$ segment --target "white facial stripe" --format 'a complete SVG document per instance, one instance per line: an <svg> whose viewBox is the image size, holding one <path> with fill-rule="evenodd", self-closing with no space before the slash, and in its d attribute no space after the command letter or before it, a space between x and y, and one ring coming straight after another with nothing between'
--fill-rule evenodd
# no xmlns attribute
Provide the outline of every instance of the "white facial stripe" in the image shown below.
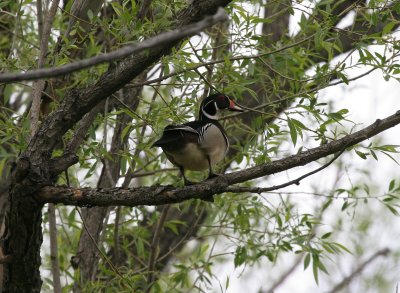
<svg viewBox="0 0 400 293"><path fill-rule="evenodd" d="M211 100L202 107L202 111L203 115L210 119L214 120L218 120L220 116L220 109L218 107L216 102L212 100ZM210 103L214 103L215 110L216 114L215 115L211 115L204 110L206 107L210 105Z"/></svg>
<svg viewBox="0 0 400 293"><path fill-rule="evenodd" d="M219 118L219 110L217 107L216 112L216 114L215 115L211 115L204 111L204 109L202 109L202 113L208 118L214 120L218 120Z"/></svg>

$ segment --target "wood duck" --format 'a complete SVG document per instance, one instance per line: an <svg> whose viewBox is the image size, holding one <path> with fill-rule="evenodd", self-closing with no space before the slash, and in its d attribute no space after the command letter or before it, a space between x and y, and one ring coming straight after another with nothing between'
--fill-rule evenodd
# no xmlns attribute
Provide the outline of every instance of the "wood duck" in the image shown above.
<svg viewBox="0 0 400 293"><path fill-rule="evenodd" d="M218 93L209 96L203 100L200 107L198 120L178 125L169 125L165 127L162 137L152 145L156 147L161 147L169 160L171 162L179 168L184 180L185 185L194 184L185 178L184 170L202 171L208 168L209 172L208 179L217 176L213 172L212 167L223 159L227 152L229 147L229 142L225 131L221 124L217 121L222 110L226 110L242 112L245 111L235 104L231 98L223 94Z"/></svg>

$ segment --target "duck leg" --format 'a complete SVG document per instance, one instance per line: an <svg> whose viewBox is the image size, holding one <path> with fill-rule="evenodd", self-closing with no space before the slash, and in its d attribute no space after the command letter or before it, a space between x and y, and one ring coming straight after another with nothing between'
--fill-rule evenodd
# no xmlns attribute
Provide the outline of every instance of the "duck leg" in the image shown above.
<svg viewBox="0 0 400 293"><path fill-rule="evenodd" d="M214 173L212 169L210 158L208 155L207 157L209 168L209 175L207 179L209 179L214 178L219 176L219 175ZM208 196L202 199L205 201L212 202L214 202L214 199L212 195L211 195L209 196Z"/></svg>
<svg viewBox="0 0 400 293"><path fill-rule="evenodd" d="M212 169L210 158L208 155L207 157L209 169L209 174L207 179L209 179L214 178L219 176L219 174L214 173Z"/></svg>
<svg viewBox="0 0 400 293"><path fill-rule="evenodd" d="M185 175L184 170L185 169L181 166L178 166L181 174L183 178L184 182L184 185L186 186L188 185L192 185L196 183L193 182L188 180Z"/></svg>

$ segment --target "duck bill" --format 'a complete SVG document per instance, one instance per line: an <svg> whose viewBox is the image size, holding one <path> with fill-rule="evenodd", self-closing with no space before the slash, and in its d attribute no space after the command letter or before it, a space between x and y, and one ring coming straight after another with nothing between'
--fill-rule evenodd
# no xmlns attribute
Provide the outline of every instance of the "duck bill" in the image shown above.
<svg viewBox="0 0 400 293"><path fill-rule="evenodd" d="M244 109L238 105L236 104L231 100L230 103L229 108L228 108L230 111L243 112L246 110Z"/></svg>

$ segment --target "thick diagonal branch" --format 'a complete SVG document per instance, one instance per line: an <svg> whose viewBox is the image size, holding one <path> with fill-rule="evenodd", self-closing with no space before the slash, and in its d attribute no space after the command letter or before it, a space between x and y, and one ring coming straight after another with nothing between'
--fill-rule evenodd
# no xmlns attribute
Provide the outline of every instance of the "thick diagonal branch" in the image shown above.
<svg viewBox="0 0 400 293"><path fill-rule="evenodd" d="M213 16L209 16L198 22L193 24L178 28L172 31L163 33L154 37L148 39L138 44L130 45L125 46L115 51L64 65L63 66L33 70L22 73L6 73L0 74L0 82L11 82L33 80L47 78L51 78L67 74L100 64L114 61L145 51L146 49L150 49L172 43L193 35L218 22L227 20L227 16L222 8Z"/></svg>
<svg viewBox="0 0 400 293"><path fill-rule="evenodd" d="M170 186L161 186L141 187L129 189L118 188L100 189L82 188L84 189L48 186L43 188L36 198L43 202L62 203L67 205L88 206L100 206L121 205L128 206L151 205L158 205L181 202L191 199L204 199L216 194L220 194L226 191L229 186L287 170L295 167L302 166L357 144L374 136L400 123L400 110L393 115L381 120L377 120L369 126L352 134L347 135L342 138L298 154L272 162L253 167L240 171L224 175L218 178L206 181L196 185L177 188Z"/></svg>

